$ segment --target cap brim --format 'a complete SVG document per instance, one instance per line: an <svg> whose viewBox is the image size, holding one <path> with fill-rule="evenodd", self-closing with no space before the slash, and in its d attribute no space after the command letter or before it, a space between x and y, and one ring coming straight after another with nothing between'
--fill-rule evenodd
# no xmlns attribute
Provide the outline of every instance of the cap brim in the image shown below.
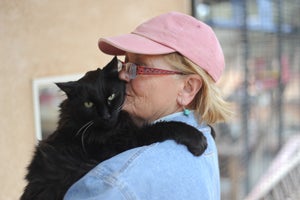
<svg viewBox="0 0 300 200"><path fill-rule="evenodd" d="M105 38L100 38L98 44L100 50L105 53L111 55L124 55L126 51L127 52L138 54L152 55L165 54L175 52L175 50L142 36L135 34L130 33L132 34L127 34L113 37Z"/></svg>

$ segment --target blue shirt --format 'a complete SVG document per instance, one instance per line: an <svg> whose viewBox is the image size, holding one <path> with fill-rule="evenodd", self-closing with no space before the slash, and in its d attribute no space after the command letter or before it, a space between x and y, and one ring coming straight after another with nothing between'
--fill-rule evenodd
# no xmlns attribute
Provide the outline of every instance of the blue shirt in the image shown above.
<svg viewBox="0 0 300 200"><path fill-rule="evenodd" d="M197 157L191 154L184 145L180 145L171 140L166 141L132 149L115 156L99 164L71 187L65 195L64 200L139 200L220 200L220 183L217 151L215 142L210 133L210 128L204 124L199 124L192 113L188 116L183 115L183 113L176 113L160 119L166 121L182 121L197 128L205 134L208 144L207 150L201 156Z"/></svg>

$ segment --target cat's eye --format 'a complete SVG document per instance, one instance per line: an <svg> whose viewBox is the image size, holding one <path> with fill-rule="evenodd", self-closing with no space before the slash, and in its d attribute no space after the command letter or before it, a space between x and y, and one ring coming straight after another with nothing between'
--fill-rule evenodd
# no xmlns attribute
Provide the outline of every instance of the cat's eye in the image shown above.
<svg viewBox="0 0 300 200"><path fill-rule="evenodd" d="M116 96L115 93L114 93L110 95L107 99L109 106L111 102Z"/></svg>
<svg viewBox="0 0 300 200"><path fill-rule="evenodd" d="M112 95L108 97L108 101L112 101L115 97L116 96L114 92Z"/></svg>
<svg viewBox="0 0 300 200"><path fill-rule="evenodd" d="M87 101L88 102L84 102L84 106L87 108L90 108L94 105L93 102Z"/></svg>

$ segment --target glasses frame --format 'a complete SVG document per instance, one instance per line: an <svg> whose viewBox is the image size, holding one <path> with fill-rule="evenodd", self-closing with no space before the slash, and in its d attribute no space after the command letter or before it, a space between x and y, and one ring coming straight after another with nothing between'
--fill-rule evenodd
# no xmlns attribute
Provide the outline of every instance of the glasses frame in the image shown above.
<svg viewBox="0 0 300 200"><path fill-rule="evenodd" d="M126 62L118 61L122 64L118 66L118 70L119 72L124 69L125 69L125 71L129 76L130 79L134 79L138 76L136 75L173 75L177 74L178 75L183 75L185 74L179 71L166 70L157 68L153 68L141 65L136 64L131 62Z"/></svg>

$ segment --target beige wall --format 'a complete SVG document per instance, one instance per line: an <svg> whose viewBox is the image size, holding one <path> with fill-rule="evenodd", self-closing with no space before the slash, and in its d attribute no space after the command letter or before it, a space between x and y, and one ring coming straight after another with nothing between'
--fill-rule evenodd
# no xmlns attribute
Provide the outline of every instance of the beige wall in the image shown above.
<svg viewBox="0 0 300 200"><path fill-rule="evenodd" d="M1 62L0 71L0 128L0 167L0 199L10 200L19 198L25 183L23 179L26 167L31 157L35 142L32 90L32 79L49 76L82 73L97 66L102 66L111 58L99 52L97 48L97 41L100 36L108 36L128 32L145 19L161 13L173 10L190 13L190 0L184 0L125 0L49 0L0 0L0 58Z"/></svg>

